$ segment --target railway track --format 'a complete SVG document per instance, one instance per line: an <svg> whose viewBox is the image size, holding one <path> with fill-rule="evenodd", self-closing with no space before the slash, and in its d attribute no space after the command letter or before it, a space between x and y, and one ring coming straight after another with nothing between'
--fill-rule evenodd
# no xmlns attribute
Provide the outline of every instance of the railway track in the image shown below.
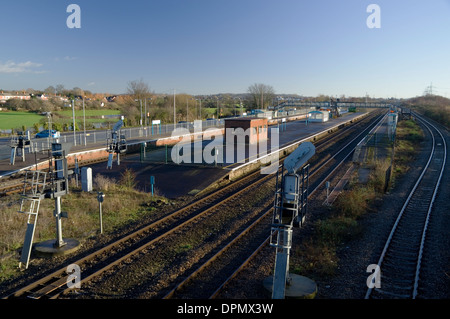
<svg viewBox="0 0 450 319"><path fill-rule="evenodd" d="M15 173L15 177L11 177L6 181L0 183L0 197L10 196L11 195L21 193L23 192L23 184L24 172ZM101 158L99 159L87 160L79 163L79 167L91 165L107 161L107 158ZM68 169L72 169L75 167L71 164Z"/></svg>
<svg viewBox="0 0 450 319"><path fill-rule="evenodd" d="M134 232L83 258L73 262L82 269L82 275L81 284L85 284L97 277L110 271L116 266L133 259L136 255L156 256L155 249L163 245L162 243L166 241L173 245L176 241L167 238L181 234L178 238L202 228L203 223L215 216L219 216L218 211L222 212L232 206L232 201L241 197L245 199L245 194L252 190L260 191L263 185L275 176L270 175L260 176L259 171L208 195ZM66 286L69 276L66 272L66 266L57 271L10 294L5 298L55 298L69 291ZM238 219L240 224L236 229L246 228L248 222L256 228L256 225L271 224L255 222L263 220L270 214L270 208L260 210L260 212L252 212L244 222L243 214L239 214L233 217L236 224ZM228 242L237 242L239 239L231 240L223 232L224 240L220 248L215 248L226 252L231 244L227 246ZM210 257L216 253L207 252L204 259L219 259L216 257ZM241 230L236 230L233 236L244 238ZM324 167L335 159L336 155L329 158L326 163L320 166ZM345 146L350 148L350 142ZM204 263L203 259L198 261L200 263ZM250 231L245 229L244 234ZM328 140L322 143L329 143ZM171 258L163 257L169 260ZM158 281L157 277L154 282Z"/></svg>
<svg viewBox="0 0 450 319"><path fill-rule="evenodd" d="M401 209L386 242L372 277L374 281L367 291L365 299L400 299L410 298L415 299L418 295L423 254L427 246L427 233L430 217L433 212L433 205L441 180L445 166L447 153L446 141L439 129L428 121L415 114L416 118L420 121L429 133L432 140L431 150L428 161Z"/></svg>
<svg viewBox="0 0 450 319"><path fill-rule="evenodd" d="M262 213L247 227L196 269L192 273L179 283L164 296L165 299L174 298L181 298L185 299L198 298L216 298L220 293L238 273L244 269L248 264L264 247L268 245L270 238L270 226L273 209L273 202L269 201L268 205ZM318 190L323 183L323 176L327 178L334 173L353 151L363 132L360 134L336 153L327 161L314 170L310 177L317 175L315 186L310 194L310 196ZM339 163L334 165L330 172L329 163L341 153L343 153ZM235 261L239 261L237 265Z"/></svg>

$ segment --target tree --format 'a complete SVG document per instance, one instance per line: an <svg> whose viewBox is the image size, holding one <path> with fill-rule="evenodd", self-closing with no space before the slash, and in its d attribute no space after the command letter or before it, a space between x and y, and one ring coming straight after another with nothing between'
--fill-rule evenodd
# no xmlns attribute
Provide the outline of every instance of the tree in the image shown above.
<svg viewBox="0 0 450 319"><path fill-rule="evenodd" d="M148 83L144 82L142 78L140 80L136 80L128 82L127 93L131 96L133 100L139 101L140 114L139 119L140 123L145 125L145 114L143 108L146 103L145 100L151 97L150 87L149 89ZM124 108L124 112L128 112L131 116L135 111L131 110L125 110ZM130 107L132 108L133 103Z"/></svg>
<svg viewBox="0 0 450 319"><path fill-rule="evenodd" d="M51 86L47 87L44 91L44 93L48 95L52 95L56 94L56 91L55 87Z"/></svg>
<svg viewBox="0 0 450 319"><path fill-rule="evenodd" d="M84 90L78 87L74 87L72 90L73 95L78 96L79 96L83 97L85 94Z"/></svg>
<svg viewBox="0 0 450 319"><path fill-rule="evenodd" d="M150 97L151 94L150 89L147 83L142 80L144 79L139 79L141 80L136 80L128 82L127 93L131 95L137 100L143 100L146 98Z"/></svg>
<svg viewBox="0 0 450 319"><path fill-rule="evenodd" d="M255 83L248 88L248 93L250 93L252 99L254 104L257 108L261 109L265 109L271 102L275 95L275 91L272 86L271 86L264 84L259 83Z"/></svg>
<svg viewBox="0 0 450 319"><path fill-rule="evenodd" d="M63 94L65 90L64 85L60 84L58 84L55 89L56 94L60 94L61 95Z"/></svg>

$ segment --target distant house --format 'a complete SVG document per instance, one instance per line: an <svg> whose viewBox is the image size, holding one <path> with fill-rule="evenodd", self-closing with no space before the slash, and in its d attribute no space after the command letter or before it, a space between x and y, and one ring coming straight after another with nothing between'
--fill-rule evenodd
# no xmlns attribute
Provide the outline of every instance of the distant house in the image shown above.
<svg viewBox="0 0 450 319"><path fill-rule="evenodd" d="M46 101L50 99L46 96L44 95L46 94L39 94L41 95L36 95L36 97L42 100L45 100Z"/></svg>
<svg viewBox="0 0 450 319"><path fill-rule="evenodd" d="M30 95L20 94L19 95L17 91L16 94L7 93L3 93L3 91L0 95L0 103L7 103L5 102L11 99L29 100L31 99Z"/></svg>

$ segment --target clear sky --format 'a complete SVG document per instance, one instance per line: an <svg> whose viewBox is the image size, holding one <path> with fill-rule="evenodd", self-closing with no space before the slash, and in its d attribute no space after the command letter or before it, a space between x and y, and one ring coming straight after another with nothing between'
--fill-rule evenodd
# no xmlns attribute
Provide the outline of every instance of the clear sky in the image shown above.
<svg viewBox="0 0 450 319"><path fill-rule="evenodd" d="M433 82L433 92L450 98L450 0L344 0L340 1L328 0L124 0L119 1L107 0L2 0L0 6L0 88L6 90L41 89L62 84L67 88L79 87L94 92L125 93L129 81L143 79L155 93L183 92L190 94L245 93L250 85L258 82L273 86L276 92L314 96L319 94L355 96L390 97L413 97L421 94ZM71 13L65 11L72 2L81 7L81 28L67 28L66 21ZM370 4L377 4L380 9L381 28L368 28L366 21L371 12L365 11Z"/></svg>

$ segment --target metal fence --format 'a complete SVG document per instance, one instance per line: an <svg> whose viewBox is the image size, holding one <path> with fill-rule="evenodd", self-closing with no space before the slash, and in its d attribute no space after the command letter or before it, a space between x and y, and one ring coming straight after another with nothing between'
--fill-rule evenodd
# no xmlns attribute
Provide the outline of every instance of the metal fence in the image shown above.
<svg viewBox="0 0 450 319"><path fill-rule="evenodd" d="M199 150L195 148L194 144L189 143L185 145L167 145L163 146L145 145L141 144L140 151L140 161L142 162L156 164L171 164L195 166L223 167L228 165L230 165L224 162L224 150L223 146L218 147L216 156L212 156L207 160L203 155L204 150L203 145ZM188 158L182 153L188 148L190 149ZM195 158L200 158L200 161L195 161Z"/></svg>
<svg viewBox="0 0 450 319"><path fill-rule="evenodd" d="M137 141L144 139L155 139L163 137L170 136L175 129L185 129L194 132L194 124L189 122L184 123L152 125L139 127L121 128L120 134L125 136L125 137L128 142ZM62 134L59 139L61 143L70 143L74 146L86 146L105 145L106 147L108 137L110 137L110 130L89 130L85 132L80 131L74 132L66 132ZM39 152L49 149L53 140L52 138L31 138L32 147L33 151ZM209 128L220 128L224 127L224 119L216 120L215 119L202 121L201 129L203 130Z"/></svg>
<svg viewBox="0 0 450 319"><path fill-rule="evenodd" d="M225 123L225 119L210 119L201 121L201 128L195 128L193 122L184 122L175 124L158 124L137 127L121 128L120 134L125 136L128 143L138 142L141 140L149 140L171 136L173 131L180 128L188 130L191 133L199 129L204 130L210 128L223 128ZM69 143L74 146L99 147L106 146L108 137L110 137L111 130L87 130L86 132L82 131L70 132L63 132L58 140L63 143ZM303 109L291 110L283 112L277 111L264 112L264 114L250 114L246 117L270 117L271 112L271 118L280 118L304 114L310 111L308 107ZM31 137L30 140L31 143L30 152L41 152L50 149L53 138L39 138ZM9 157L10 151L10 145L0 145L0 158L3 159Z"/></svg>

